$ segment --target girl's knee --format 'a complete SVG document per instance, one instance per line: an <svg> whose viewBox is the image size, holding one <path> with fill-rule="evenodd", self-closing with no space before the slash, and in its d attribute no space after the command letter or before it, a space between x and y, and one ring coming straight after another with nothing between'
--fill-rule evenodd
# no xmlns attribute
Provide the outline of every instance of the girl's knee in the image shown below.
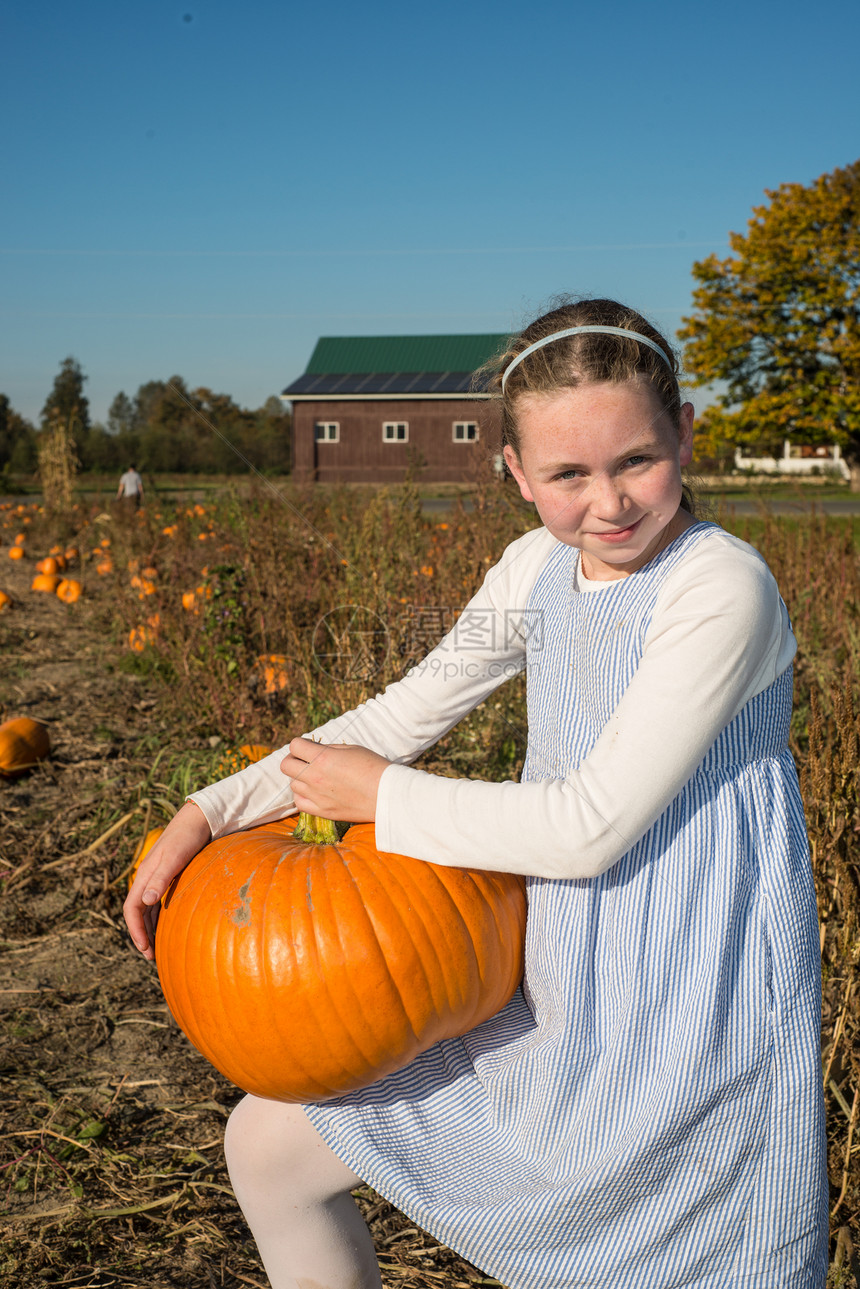
<svg viewBox="0 0 860 1289"><path fill-rule="evenodd" d="M309 1197L324 1198L356 1187L362 1182L330 1149L307 1118L301 1106L271 1101L247 1095L232 1111L226 1127L224 1146L228 1170L233 1181L260 1184L288 1184Z"/></svg>
<svg viewBox="0 0 860 1289"><path fill-rule="evenodd" d="M229 1173L248 1169L254 1172L273 1166L283 1168L288 1168L293 1135L289 1129L290 1112L297 1108L247 1095L231 1111L225 1131L224 1146Z"/></svg>

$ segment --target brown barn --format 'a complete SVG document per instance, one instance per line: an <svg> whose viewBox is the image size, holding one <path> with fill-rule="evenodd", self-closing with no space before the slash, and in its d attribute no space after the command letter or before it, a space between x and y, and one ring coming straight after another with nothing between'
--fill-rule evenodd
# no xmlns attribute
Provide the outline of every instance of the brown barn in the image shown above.
<svg viewBox="0 0 860 1289"><path fill-rule="evenodd" d="M293 404L293 471L297 481L342 482L401 482L410 468L421 482L467 482L491 466L494 452L498 451L498 408L483 391L473 388L473 373L505 345L506 335L489 334L374 337L320 337L304 374L285 389L282 396Z"/></svg>

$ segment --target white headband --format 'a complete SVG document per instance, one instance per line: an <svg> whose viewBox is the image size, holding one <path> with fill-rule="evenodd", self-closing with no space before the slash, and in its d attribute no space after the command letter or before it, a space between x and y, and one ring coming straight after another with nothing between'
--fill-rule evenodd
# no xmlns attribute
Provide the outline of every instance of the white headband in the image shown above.
<svg viewBox="0 0 860 1289"><path fill-rule="evenodd" d="M659 355L671 370L673 370L671 362L665 351L652 340L644 335L624 328L600 325L587 325L568 328L551 334L531 344L514 358L503 373L500 390L504 393L506 381L513 370L528 356L537 350L552 342L568 336L584 333L597 333L610 334L632 338L649 347Z"/></svg>

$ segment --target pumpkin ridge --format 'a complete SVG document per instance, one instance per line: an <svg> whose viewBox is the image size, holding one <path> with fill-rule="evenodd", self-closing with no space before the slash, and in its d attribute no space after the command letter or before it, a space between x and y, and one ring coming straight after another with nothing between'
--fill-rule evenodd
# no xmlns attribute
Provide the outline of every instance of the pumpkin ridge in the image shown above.
<svg viewBox="0 0 860 1289"><path fill-rule="evenodd" d="M437 1013L446 1013L445 1019L449 1025L458 1009L464 1006L467 1000L456 972L451 973L451 964L464 948L471 949L467 925L454 895L447 882L443 880L437 866L429 862L414 860L421 868L417 870L434 882L437 891L441 890L448 911L456 914L461 933L456 942L446 930L446 918L440 917L438 906L423 887L408 889L402 879L403 873L402 865L394 864L386 871L393 882L397 882L407 902L411 899L416 905L415 894L421 895L421 907L416 909L415 930L422 935L428 954L432 956L439 977L443 985L444 997L435 996L424 952L419 954L420 965ZM440 951L439 944L444 943L447 952L443 955Z"/></svg>
<svg viewBox="0 0 860 1289"><path fill-rule="evenodd" d="M386 1000L377 1005L396 1003L397 1019L401 1028L409 1031L414 1045L418 1040L412 1020L404 1004L403 995L390 968L388 955L383 947L365 900L362 896L361 888L349 866L349 862L346 858L342 868L349 880L355 899L355 906L350 908L351 919L361 916L364 929L373 946L377 966L382 968L380 975L384 984ZM357 1051L366 1062L380 1059L367 1051L353 1033L352 1022L355 1017L361 1027L362 1002L354 989L350 972L345 972L343 977L349 989L349 997L333 999L333 1009L338 1016L345 1032ZM348 948L343 932L346 919L336 918L334 922L336 928L339 945L346 958ZM364 1036L369 1036L372 1032L365 1022L359 1032ZM380 1068L380 1077L391 1071L390 1067L384 1070ZM361 863L368 864L368 858L360 856ZM338 848L354 855L349 847ZM414 1058L414 1050L403 1064ZM384 885L379 881L379 889L384 892ZM349 1020L343 1015L344 1011L348 1014ZM362 964L363 969L367 970L367 964Z"/></svg>
<svg viewBox="0 0 860 1289"><path fill-rule="evenodd" d="M387 882L381 881L373 856L362 857L361 861L375 880L379 891L397 917L400 928L408 931L413 948L414 961L409 982L410 987L414 988L417 970L421 972L426 994L438 1012L438 1001L448 1003L448 999L436 1000L428 972L424 954L415 949L415 930L425 930L420 926L408 925L400 909L389 893L391 886L395 884L405 897L405 905L409 908L409 895L399 878L398 865L378 864L384 871ZM389 968L389 954L383 946L373 915L367 912L366 903L362 901L373 936L386 967L386 972L399 1001L402 1014L416 1043L420 1044L419 1030L424 1027L416 1024L410 1012L401 984ZM359 896L362 890L347 864L347 870ZM428 934L426 940L431 952L435 949ZM384 857L379 854L375 857L380 860Z"/></svg>
<svg viewBox="0 0 860 1289"><path fill-rule="evenodd" d="M298 941L306 950L311 949L315 958L313 968L317 980L321 980L322 972L316 935L307 936L306 922L313 930L313 903L309 895L311 891L311 865L290 864L288 868L288 878L285 885L286 905L289 911L289 940L294 952ZM308 1042L298 1054L290 1044L291 1061L300 1072L305 1086L318 1088L323 1096L333 1096L339 1089L331 1087L331 1079L323 1079L320 1071L313 1071L307 1061L308 1052L312 1051L314 1045ZM290 988L284 1009L277 1011L275 1020L276 1032L288 1041L299 1019L295 1010L295 991ZM325 1038L325 1026L320 1024L321 1016L316 1011L316 1043ZM337 1055L324 1041L327 1059L331 1064ZM266 954L267 969L271 968L271 959ZM309 962L305 957L301 963L306 970ZM266 931L266 922L263 923L263 936Z"/></svg>
<svg viewBox="0 0 860 1289"><path fill-rule="evenodd" d="M313 872L310 865L293 864L290 868L289 890L296 886L298 898L289 898L290 919L289 923L290 939L295 954L297 943L304 950L300 965L306 973L311 968L317 981L324 981L323 959L317 925L318 911L311 896ZM304 1000L306 1012L312 1016L315 1023L315 1041L325 1052L329 1067L345 1063L331 1042L331 1036L318 1009ZM290 1059L300 1067L305 1078L322 1090L323 1095L335 1095L342 1090L331 1086L331 1080L324 1080L319 1070L315 1072L298 1060L292 1051ZM297 1018L293 1011L292 1018L294 1025ZM311 964L309 949L314 957ZM307 1051L313 1046L308 1041ZM304 1033L308 1034L306 1020Z"/></svg>
<svg viewBox="0 0 860 1289"><path fill-rule="evenodd" d="M256 881L255 897L264 901L265 891L260 891L260 872L259 863L249 863L247 870L241 874L243 884L231 895L231 904L237 895L248 902L248 919L244 923L235 917L235 903L230 915L217 921L211 951L223 968L215 975L219 1002L219 1019L233 1016L233 1028L236 1039L233 1046L239 1070L246 1078L253 1077L255 1049L253 1038L256 1027L253 1005L242 1011L242 1032L236 1033L235 1009L233 1005L237 992L236 983L247 967L249 958L253 960L254 968L259 971L259 952L250 928L250 886ZM238 878L234 877L234 882L238 884Z"/></svg>
<svg viewBox="0 0 860 1289"><path fill-rule="evenodd" d="M279 1001L283 998L284 1005L270 1009L269 1023L280 1040L288 1041L296 1023L295 1011L289 1006L295 992L289 987L292 983L291 973L286 973L275 965L270 949L273 943L280 943L284 937L283 908L265 898L263 917L257 937L259 951L255 974L264 978L264 985L256 990L264 996L275 996ZM287 938L293 943L293 926L292 915L295 904L292 894L293 888L301 885L301 865L289 863L286 850L273 864L266 897L274 889L283 887L283 892L290 919L286 926ZM298 1071L304 1083L320 1085L304 1059L306 1050L302 1047L301 1054L292 1053L292 1066Z"/></svg>
<svg viewBox="0 0 860 1289"><path fill-rule="evenodd" d="M197 1010L192 1004L189 986L191 975L188 968L192 960L192 946L198 954L196 940L200 934L199 924L195 929L195 920L192 915L189 919L189 933L181 947L183 969L174 973L173 987L179 995L178 999L174 997L171 1009L177 1022L184 1031L196 1035L198 1031L197 1026L198 1017ZM173 885L172 898L182 898L180 891ZM158 933L156 929L156 943L158 946ZM157 961L158 952L156 948Z"/></svg>
<svg viewBox="0 0 860 1289"><path fill-rule="evenodd" d="M261 865L265 870L266 881L256 895L262 906L263 916L258 926L252 920L246 954L236 953L239 946L237 932L224 926L237 981L231 1002L241 1000L245 990L241 982L242 977L255 981L251 996L253 1015L246 1040L241 1046L241 1061L246 1063L242 1072L237 1066L232 1073L233 1081L242 1073L245 1086L254 1092L259 1076L257 1061L260 1036L257 1019L257 1011L265 1011L264 1023L279 1038L283 1037L293 1073L299 1072L304 1086L309 1088L306 1099L318 1095L322 1086L296 1053L296 1044L291 1040L296 1029L307 1030L308 1016L291 1009L293 976L287 955L287 971L277 969L273 964L271 946L294 938L292 914L297 904L292 892L305 871L301 862L301 844L283 846L274 858L264 852ZM279 1006L271 1006L272 996ZM274 928L275 936L268 934Z"/></svg>
<svg viewBox="0 0 860 1289"><path fill-rule="evenodd" d="M294 952L301 948L300 966L305 977L310 973L317 985L312 998L302 997L302 1013L297 1017L309 1048L314 1050L320 1064L330 1071L340 1069L339 1082L343 1084L345 1070L354 1085L357 1065L368 1063L368 1056L356 1039L326 984L336 974L340 989L349 990L349 1013L361 1015L361 1009L346 972L335 961L334 972L327 970L327 964L337 955L330 929L327 937L323 930L334 925L338 933L338 948L342 948L339 920L335 915L337 901L325 870L315 873L309 863L297 866L304 889L300 893L302 898L290 901L291 914L300 913L301 920L296 935L295 920L291 916L291 936ZM323 1088L329 1096L345 1091L344 1086L332 1087L319 1070L311 1076L317 1087ZM309 883L315 879L312 898L308 900ZM313 848L315 843L299 843L303 847Z"/></svg>
<svg viewBox="0 0 860 1289"><path fill-rule="evenodd" d="M477 982L477 989L470 991L474 1004L472 1015L481 1008L481 988L488 984L487 975L482 969L482 964L472 932L473 924L463 907L468 899L466 888L470 891L473 909L479 909L482 920L486 919L488 912L484 906L487 900L485 872L460 867L429 864L434 875L457 912L459 924L462 928L464 943L474 965ZM469 1001L461 989L460 996L461 1004L465 1007ZM499 931L498 919L494 917L494 928Z"/></svg>
<svg viewBox="0 0 860 1289"><path fill-rule="evenodd" d="M476 995L476 1001L472 1016L473 1026L480 1022L474 1018L481 1016L483 991L488 985L498 984L500 969L504 966L502 948L505 943L504 930L500 918L499 900L504 898L506 910L510 908L511 898L498 890L499 885L494 871L482 870L479 874L465 869L478 894L486 913L492 919L495 935L481 938L481 948L485 951L491 945L494 951L492 970L488 961L479 954L477 944L473 941L479 985ZM518 981L512 983L512 987L507 989L511 976L510 970L506 987L508 997L513 992ZM496 895L496 899L490 898L490 892ZM519 977L523 974L520 968Z"/></svg>
<svg viewBox="0 0 860 1289"><path fill-rule="evenodd" d="M501 874L493 870L478 870L430 864L436 875L455 875L460 891L457 896L450 894L468 931L468 948L475 964L477 983L473 996L474 1002L471 1012L464 1016L461 1033L480 1024L493 1013L487 1006L487 993L497 995L501 1007L511 997L522 977L522 963L508 952L512 922L519 923L522 935L525 923L525 883L521 875ZM478 912L483 923L491 922L493 934L474 936L473 922L464 910L463 887L467 885L473 893L473 913Z"/></svg>

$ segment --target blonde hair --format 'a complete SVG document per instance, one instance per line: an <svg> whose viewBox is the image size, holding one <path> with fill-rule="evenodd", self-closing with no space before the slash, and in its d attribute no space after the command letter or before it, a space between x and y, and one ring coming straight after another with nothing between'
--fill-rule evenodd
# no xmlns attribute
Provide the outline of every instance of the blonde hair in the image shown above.
<svg viewBox="0 0 860 1289"><path fill-rule="evenodd" d="M647 380L676 429L680 432L681 397L678 360L669 342L638 311L610 299L574 299L563 297L557 299L553 308L530 323L482 372L488 390L497 393L502 405L502 445L510 445L519 460L521 454L516 412L517 399L523 394L548 393L589 383L619 383L636 379ZM536 342L568 328L589 326L615 327L645 337L663 353L631 336L588 331L562 337L545 344L515 364L519 355ZM685 485L682 505L691 513L695 513L693 495Z"/></svg>
<svg viewBox="0 0 860 1289"><path fill-rule="evenodd" d="M510 445L519 457L519 439L515 411L516 400L524 393L547 393L588 383L619 383L639 377L648 381L675 426L679 428L681 402L677 358L665 338L637 311L609 299L563 300L527 326L493 362L488 388L502 395L502 421L503 443ZM659 347L670 361L633 337L591 331L563 337L534 351L512 369L502 393L502 381L507 369L526 348L554 333L578 326L608 326L642 334Z"/></svg>

